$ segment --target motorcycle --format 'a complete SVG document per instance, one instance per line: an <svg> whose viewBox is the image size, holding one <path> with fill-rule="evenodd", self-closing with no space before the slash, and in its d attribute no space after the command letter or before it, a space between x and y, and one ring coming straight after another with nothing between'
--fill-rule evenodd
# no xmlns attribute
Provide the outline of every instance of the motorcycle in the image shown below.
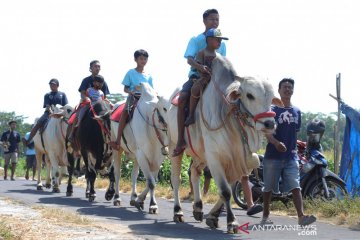
<svg viewBox="0 0 360 240"><path fill-rule="evenodd" d="M325 130L325 125L323 121L315 119L308 123L307 128L307 142L297 141L297 145L299 161L300 181L301 192L303 197L308 197L311 199L320 199L325 200L342 199L347 195L346 184L341 178L327 168L328 164L327 160L322 153L322 149L320 143L321 138ZM249 177L250 186L251 186L254 203L262 202L262 189L264 185L263 180L263 166L262 164L263 156L259 154L260 164L258 168L253 170ZM247 207L244 197L241 182L237 181L233 186L232 190L234 200L241 208L246 209ZM292 200L292 194L287 192L282 192L282 182L280 178L279 185L280 193L272 193L272 201L282 201L286 207L289 201Z"/></svg>

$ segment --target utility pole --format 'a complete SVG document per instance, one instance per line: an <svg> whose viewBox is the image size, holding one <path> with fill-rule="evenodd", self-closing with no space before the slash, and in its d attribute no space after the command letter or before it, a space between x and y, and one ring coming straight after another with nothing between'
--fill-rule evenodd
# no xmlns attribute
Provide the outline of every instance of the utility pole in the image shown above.
<svg viewBox="0 0 360 240"><path fill-rule="evenodd" d="M339 132L340 126L340 116L341 112L340 109L341 89L341 73L338 73L336 76L336 96L338 105L337 120L336 126L335 129L334 156L334 171L337 176L339 172L340 156L340 145L339 147L340 140L340 136Z"/></svg>

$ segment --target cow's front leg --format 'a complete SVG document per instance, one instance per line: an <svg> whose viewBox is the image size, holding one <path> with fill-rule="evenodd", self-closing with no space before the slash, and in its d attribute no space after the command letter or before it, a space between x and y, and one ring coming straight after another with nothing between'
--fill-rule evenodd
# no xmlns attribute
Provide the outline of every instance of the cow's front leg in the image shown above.
<svg viewBox="0 0 360 240"><path fill-rule="evenodd" d="M224 181L222 181L219 185L219 193L220 197L218 201L211 211L210 212L208 217L206 221L206 224L212 228L217 227L218 227L218 217L221 211L221 210L223 203L225 204L227 215L227 232L230 233L237 233L238 231L239 226L238 222L237 222L230 203L231 195L231 189L228 183Z"/></svg>
<svg viewBox="0 0 360 240"><path fill-rule="evenodd" d="M51 163L49 158L48 155L45 155L45 159L47 171L46 175L45 188L49 188L47 189L51 188Z"/></svg>
<svg viewBox="0 0 360 240"><path fill-rule="evenodd" d="M227 214L227 232L230 233L237 233L238 231L239 226L238 222L237 222L231 206L230 200L231 200L232 193L229 184L226 184L226 188L225 185L221 190L221 195L224 200Z"/></svg>
<svg viewBox="0 0 360 240"><path fill-rule="evenodd" d="M67 153L69 165L68 166L68 175L69 173L67 187L66 196L72 196L73 194L73 189L72 180L74 172L75 160L74 156L72 154L68 153Z"/></svg>
<svg viewBox="0 0 360 240"><path fill-rule="evenodd" d="M90 171L89 173L88 180L90 188L89 191L89 202L93 202L95 200L96 196L95 188L94 186L96 178L96 171Z"/></svg>
<svg viewBox="0 0 360 240"><path fill-rule="evenodd" d="M60 179L60 171L58 163L60 159L54 154L52 154L48 157L50 157L51 165L52 173L51 177L52 181L52 185L53 189L52 192L56 193L60 193L59 183Z"/></svg>
<svg viewBox="0 0 360 240"><path fill-rule="evenodd" d="M43 187L41 179L41 172L42 162L42 158L43 154L37 151L36 150L36 155L37 167L36 165L37 171L37 190L43 190Z"/></svg>
<svg viewBox="0 0 360 240"><path fill-rule="evenodd" d="M136 200L138 196L136 190L137 183L137 179L139 174L139 165L137 161L137 160L134 159L133 162L133 168L131 173L132 187L130 203L131 206L135 206Z"/></svg>
<svg viewBox="0 0 360 240"><path fill-rule="evenodd" d="M182 153L181 155L174 157L171 158L171 181L173 189L174 199L174 216L173 218L174 222L184 222L184 217L180 202L179 194L179 190L181 178L181 173ZM172 151L173 150L169 151L172 152Z"/></svg>
<svg viewBox="0 0 360 240"><path fill-rule="evenodd" d="M157 214L158 212L158 207L155 196L155 184L156 186L155 177L153 176L157 176L157 172L153 174L152 174L147 182L148 186L150 190L150 200L149 213L152 214Z"/></svg>
<svg viewBox="0 0 360 240"><path fill-rule="evenodd" d="M193 215L196 221L203 221L203 203L201 199L200 186L200 172L195 168L195 164L192 164L191 167L191 179L190 184L192 184L193 188L194 199L193 210Z"/></svg>
<svg viewBox="0 0 360 240"><path fill-rule="evenodd" d="M146 179L146 185L144 190L139 194L135 200L134 205L138 210L144 210L144 202L146 198L148 191L149 193L149 188L148 179Z"/></svg>
<svg viewBox="0 0 360 240"><path fill-rule="evenodd" d="M109 186L105 194L105 198L108 202L109 201L114 197L115 191L114 186L115 182L114 171L114 167L115 166L111 165L110 171L108 175L109 177Z"/></svg>
<svg viewBox="0 0 360 240"><path fill-rule="evenodd" d="M121 173L121 160L122 150L116 151L115 149L114 151L114 166L115 184L115 194L113 202L114 206L120 206L121 204L121 200L119 192L120 179Z"/></svg>
<svg viewBox="0 0 360 240"><path fill-rule="evenodd" d="M219 198L219 199L213 207L206 218L206 224L211 228L218 228L219 226L219 222L218 224L219 219L218 219L222 209L224 205L223 200L224 199Z"/></svg>

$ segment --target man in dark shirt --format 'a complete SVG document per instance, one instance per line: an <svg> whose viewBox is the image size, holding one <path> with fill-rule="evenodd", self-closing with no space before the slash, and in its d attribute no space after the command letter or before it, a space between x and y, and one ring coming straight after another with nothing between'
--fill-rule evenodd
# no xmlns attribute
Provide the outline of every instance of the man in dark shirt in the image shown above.
<svg viewBox="0 0 360 240"><path fill-rule="evenodd" d="M3 143L4 151L4 157L5 161L4 168L4 180L7 180L7 172L9 164L11 163L11 180L15 180L14 175L16 167L18 156L18 145L20 141L20 135L16 130L15 132L16 126L16 121L13 120L8 123L10 128L9 130L4 132L1 137L1 142Z"/></svg>
<svg viewBox="0 0 360 240"><path fill-rule="evenodd" d="M270 205L272 192L277 193L279 192L279 180L282 179L283 187L283 192L291 192L293 200L298 216L298 224L303 226L311 224L316 221L316 217L312 215L309 216L304 214L302 196L300 188L300 180L298 158L296 151L297 132L300 132L301 120L301 113L300 109L292 104L291 98L294 92L294 80L290 78L284 78L279 83L278 92L285 107L272 106L272 111L276 112L276 119L277 127L274 135L270 134L266 135L268 142L263 162L263 167L264 183L263 192L264 206L263 217L261 224L265 225L274 223L269 219L270 211Z"/></svg>
<svg viewBox="0 0 360 240"><path fill-rule="evenodd" d="M100 62L98 60L94 60L90 62L90 67L89 71L91 72L91 75L83 79L80 86L78 90L80 92L81 96L81 100L84 101L87 99L86 92L88 88L93 87L93 80L96 75L99 75L101 68ZM104 83L101 89L105 96L109 94L110 94L106 81L104 79Z"/></svg>
<svg viewBox="0 0 360 240"><path fill-rule="evenodd" d="M74 134L78 126L78 124L84 115L89 105L86 104L86 102L91 102L91 100L87 97L86 92L88 88L93 87L94 87L93 83L95 76L99 75L101 68L100 62L98 60L94 60L90 62L90 66L89 70L91 73L91 75L83 79L80 86L78 90L80 93L81 101L80 99L80 104L77 111L76 112L76 116L71 124L71 127L67 128L69 129L68 138L70 142L74 142ZM104 94L105 96L109 94L110 94L106 81L104 80L103 86L102 86L101 90Z"/></svg>
<svg viewBox="0 0 360 240"><path fill-rule="evenodd" d="M49 83L51 91L44 96L44 101L43 108L45 108L45 112L44 113L39 119L36 124L32 129L30 133L30 135L28 139L24 141L25 146L29 144L32 139L35 135L38 129L44 125L47 121L49 117L49 116L52 112L51 107L53 105L59 104L63 106L64 106L69 103L68 102L66 94L63 92L58 91L59 83L60 82L56 79L51 79Z"/></svg>

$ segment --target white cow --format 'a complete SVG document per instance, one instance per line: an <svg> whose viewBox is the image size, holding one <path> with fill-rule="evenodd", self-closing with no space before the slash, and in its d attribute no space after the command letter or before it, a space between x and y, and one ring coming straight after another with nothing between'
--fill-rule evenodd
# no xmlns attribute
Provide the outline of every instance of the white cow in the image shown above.
<svg viewBox="0 0 360 240"><path fill-rule="evenodd" d="M149 213L158 213L158 208L154 191L156 182L155 182L161 165L167 154L167 147L169 140L167 133L167 124L164 119L165 113L163 109L156 108L158 100L162 98L158 96L154 89L147 83L142 83L142 93L134 111L133 117L124 130L124 134L126 141L122 138L121 145L121 150L115 153L115 182L119 181L120 168L121 156L121 152L125 151L129 158L134 159L134 167L132 173L132 185L131 204L135 204L136 208L143 209L144 201L148 192L150 191L150 202ZM136 178L137 180L139 165L143 172L147 182L146 187L138 197L136 193ZM112 121L112 134L115 139L117 137L118 123ZM119 193L115 193L115 197L117 197Z"/></svg>
<svg viewBox="0 0 360 240"><path fill-rule="evenodd" d="M36 154L37 164L37 172L38 176L37 187L38 190L42 190L41 172L42 160L42 156L45 155L45 160L47 168L47 174L45 186L47 188L51 188L50 175L52 179L53 192L60 192L59 185L62 171L66 171L67 161L67 157L65 145L65 140L66 132L68 125L67 121L73 111L73 107L69 105L65 105L64 107L53 107L53 112L43 133L40 134L40 129L34 137L34 141Z"/></svg>
<svg viewBox="0 0 360 240"><path fill-rule="evenodd" d="M239 78L228 59L218 56L212 63L212 79L205 90L196 110L196 123L189 126L185 134L187 145L185 152L194 159L191 170L191 179L194 189L194 216L196 220L202 221L203 217L200 190L199 174L204 167L208 166L219 190L220 199L210 212L206 220L206 224L213 228L218 227L218 218L222 205L226 203L228 232L237 232L238 226L230 204L231 192L231 184L247 174L259 164L256 152L261 146L262 133L273 131L275 126L274 113L269 110L273 100L280 101L274 97L274 92L272 87L268 82L250 77ZM171 158L172 164L171 180L174 190L174 221L179 222L184 221L179 198L180 175L182 155ZM167 119L171 141L169 146L171 154L175 147L177 139L177 108L168 101L166 105L160 106L168 109ZM158 104L164 104L160 100Z"/></svg>

